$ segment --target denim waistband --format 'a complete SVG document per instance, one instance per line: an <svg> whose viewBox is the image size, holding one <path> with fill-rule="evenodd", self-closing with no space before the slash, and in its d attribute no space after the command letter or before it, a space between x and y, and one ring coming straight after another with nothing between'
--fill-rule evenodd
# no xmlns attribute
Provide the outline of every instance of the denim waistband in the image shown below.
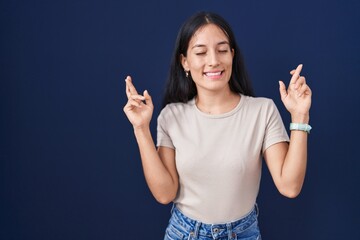
<svg viewBox="0 0 360 240"><path fill-rule="evenodd" d="M232 232L240 231L247 228L255 222L257 221L258 209L256 204L250 212L246 215L240 219L228 223L214 224L207 224L190 218L185 215L177 208L174 203L172 210L171 209L172 215L172 219L180 226L186 231L190 233L191 236L196 239L199 235L204 236L210 236L216 239L217 237L229 235L228 239L232 239L230 234L235 234Z"/></svg>

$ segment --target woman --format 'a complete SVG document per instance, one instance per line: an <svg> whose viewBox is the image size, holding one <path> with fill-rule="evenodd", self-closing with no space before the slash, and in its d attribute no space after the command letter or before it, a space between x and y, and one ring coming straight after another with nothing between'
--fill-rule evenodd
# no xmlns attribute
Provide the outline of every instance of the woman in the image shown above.
<svg viewBox="0 0 360 240"><path fill-rule="evenodd" d="M164 107L158 118L157 149L150 133L149 125L153 111L153 103L147 90L142 95L137 92L130 77L126 77L126 92L128 101L123 110L133 126L140 152L146 181L156 200L164 204L174 202L171 219L166 230L165 239L261 239L257 221L256 197L259 189L262 159L263 156L279 193L291 198L295 197L300 193L305 175L307 156L307 136L311 128L308 124L311 101L311 91L301 73L302 65L291 71L292 76L288 88L279 80L279 90L282 101L291 115L291 135L289 139L278 111L271 99L253 97L251 86L246 74L243 61L230 26L221 16L213 13L201 12L188 19L180 29L177 39L164 100Z"/></svg>

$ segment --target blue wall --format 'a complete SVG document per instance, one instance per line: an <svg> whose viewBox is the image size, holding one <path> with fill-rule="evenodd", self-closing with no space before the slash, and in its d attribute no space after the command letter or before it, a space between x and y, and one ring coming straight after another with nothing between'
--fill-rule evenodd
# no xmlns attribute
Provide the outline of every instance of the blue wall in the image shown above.
<svg viewBox="0 0 360 240"><path fill-rule="evenodd" d="M287 199L278 194L265 166L258 202L260 207L260 224L264 239L288 240L319 239L352 239L357 236L360 223L360 192L357 184L360 168L358 151L360 131L359 93L360 77L360 2L351 0L255 1L165 1L113 1L109 0L89 1L47 1L0 1L0 107L0 239L161 239L169 217L170 205L162 206L153 199L145 183L138 151L132 128L122 111L125 102L124 77L131 74L139 90L148 89L154 100L156 107L151 127L155 135L156 121L160 108L161 97L178 28L187 17L200 10L216 11L225 17L233 27L239 44L242 49L257 95L274 98L287 126L290 119L280 101L277 80L289 80L288 71L300 63L304 64L304 74L313 91L313 103L311 113L312 132L309 139L309 156L308 171L303 191L297 199Z"/></svg>

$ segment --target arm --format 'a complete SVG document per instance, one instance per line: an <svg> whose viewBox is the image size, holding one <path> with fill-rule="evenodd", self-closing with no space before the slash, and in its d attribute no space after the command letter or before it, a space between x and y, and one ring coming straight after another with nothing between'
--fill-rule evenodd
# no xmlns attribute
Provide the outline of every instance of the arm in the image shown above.
<svg viewBox="0 0 360 240"><path fill-rule="evenodd" d="M166 204L170 202L176 197L178 186L178 177L175 164L175 152L172 148L160 147L157 151L151 135L150 128L149 126L153 111L153 104L150 96L147 91L144 91L144 95L142 96L138 94L132 82L130 77L127 77L126 82L126 92L128 99L128 101L123 110L133 126L135 135L138 145L142 162L145 178L150 190L157 201L163 204Z"/></svg>
<svg viewBox="0 0 360 240"><path fill-rule="evenodd" d="M264 152L264 157L275 184L280 193L288 197L293 198L297 196L300 192L304 181L307 161L307 141L308 133L301 131L292 131L290 137L290 143L288 144L283 142L272 145ZM281 98L287 110L290 111L292 122L297 123L309 123L309 112L311 104L311 90L307 84L304 77L299 75L303 65L299 65L296 70L291 71L292 77L287 91L284 83L280 81L280 92Z"/></svg>

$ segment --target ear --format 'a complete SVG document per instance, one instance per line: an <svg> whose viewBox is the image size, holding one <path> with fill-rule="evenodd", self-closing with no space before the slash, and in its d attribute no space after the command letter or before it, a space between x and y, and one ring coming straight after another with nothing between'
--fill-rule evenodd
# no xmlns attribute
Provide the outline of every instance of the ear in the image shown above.
<svg viewBox="0 0 360 240"><path fill-rule="evenodd" d="M232 58L234 58L235 52L236 51L232 48L231 50Z"/></svg>
<svg viewBox="0 0 360 240"><path fill-rule="evenodd" d="M182 53L180 56L180 60L183 67L185 71L189 71L189 67L188 64L187 59Z"/></svg>

